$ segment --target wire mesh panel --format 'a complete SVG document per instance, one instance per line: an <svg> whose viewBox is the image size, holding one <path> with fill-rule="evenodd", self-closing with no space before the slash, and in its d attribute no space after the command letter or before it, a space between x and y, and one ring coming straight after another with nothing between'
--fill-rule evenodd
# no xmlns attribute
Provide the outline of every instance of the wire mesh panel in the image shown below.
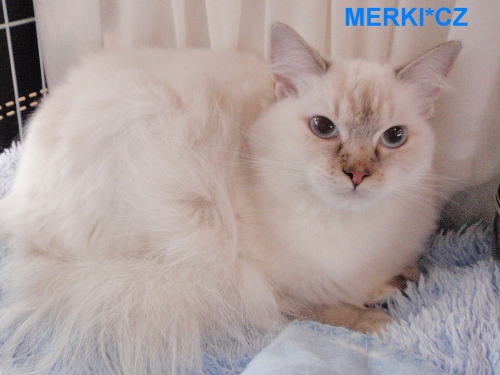
<svg viewBox="0 0 500 375"><path fill-rule="evenodd" d="M13 140L22 139L24 126L28 117L42 100L46 90L46 86L38 46L35 21L32 0L0 0L0 142L0 150L9 147Z"/></svg>

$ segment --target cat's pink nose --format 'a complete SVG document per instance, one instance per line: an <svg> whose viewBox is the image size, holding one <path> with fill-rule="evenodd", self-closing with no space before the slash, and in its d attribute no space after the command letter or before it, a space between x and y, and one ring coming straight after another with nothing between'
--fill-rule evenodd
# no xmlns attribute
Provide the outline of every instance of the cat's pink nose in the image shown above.
<svg viewBox="0 0 500 375"><path fill-rule="evenodd" d="M361 184L362 180L366 177L370 175L370 173L366 171L360 171L350 168L348 168L343 170L345 174L349 176L354 186L355 187L356 187Z"/></svg>

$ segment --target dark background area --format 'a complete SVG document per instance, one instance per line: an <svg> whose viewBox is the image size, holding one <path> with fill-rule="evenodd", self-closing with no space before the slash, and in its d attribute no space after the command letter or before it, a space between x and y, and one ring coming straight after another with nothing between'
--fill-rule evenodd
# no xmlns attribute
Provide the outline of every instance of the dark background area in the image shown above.
<svg viewBox="0 0 500 375"><path fill-rule="evenodd" d="M0 1L0 150L9 147L13 140L19 140L19 123L15 101L14 84L12 73L15 70L18 90L19 106L21 117L21 128L25 125L29 116L36 108L42 99L43 90L41 69L32 0L6 0L6 10ZM9 51L8 35L9 31L13 50ZM7 13L7 20L4 15L5 9ZM11 57L13 61L12 67Z"/></svg>

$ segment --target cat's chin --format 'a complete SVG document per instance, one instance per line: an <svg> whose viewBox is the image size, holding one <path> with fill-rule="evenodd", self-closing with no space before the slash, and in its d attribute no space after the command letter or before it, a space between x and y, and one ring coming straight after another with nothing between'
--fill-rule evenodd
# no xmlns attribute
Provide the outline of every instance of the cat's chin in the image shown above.
<svg viewBox="0 0 500 375"><path fill-rule="evenodd" d="M331 205L335 208L347 209L352 210L363 209L368 207L372 205L379 200L379 195L371 191L360 189L352 189L345 192L336 192L331 195L328 199Z"/></svg>
<svg viewBox="0 0 500 375"><path fill-rule="evenodd" d="M323 187L316 190L317 196L323 203L332 208L337 209L345 209L352 210L363 209L371 206L376 202L380 200L381 196L380 192L376 192L371 189L356 187L358 188L334 188L326 189Z"/></svg>

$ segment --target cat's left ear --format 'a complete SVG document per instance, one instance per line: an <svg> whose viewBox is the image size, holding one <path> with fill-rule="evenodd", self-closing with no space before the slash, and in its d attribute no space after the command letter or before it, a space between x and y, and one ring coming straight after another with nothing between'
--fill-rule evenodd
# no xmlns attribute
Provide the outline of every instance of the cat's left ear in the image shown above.
<svg viewBox="0 0 500 375"><path fill-rule="evenodd" d="M429 119L433 117L435 103L442 88L445 87L445 79L452 67L461 49L461 43L457 41L451 41L440 45L403 67L396 70L396 75L398 79L414 86L419 96L422 115Z"/></svg>
<svg viewBox="0 0 500 375"><path fill-rule="evenodd" d="M275 96L279 99L292 95L297 95L300 87L308 75L322 75L328 70L329 63L323 59L321 55L317 52L296 32L290 27L281 23L274 23L271 29L271 36L270 40L271 50L272 70L275 87Z"/></svg>

